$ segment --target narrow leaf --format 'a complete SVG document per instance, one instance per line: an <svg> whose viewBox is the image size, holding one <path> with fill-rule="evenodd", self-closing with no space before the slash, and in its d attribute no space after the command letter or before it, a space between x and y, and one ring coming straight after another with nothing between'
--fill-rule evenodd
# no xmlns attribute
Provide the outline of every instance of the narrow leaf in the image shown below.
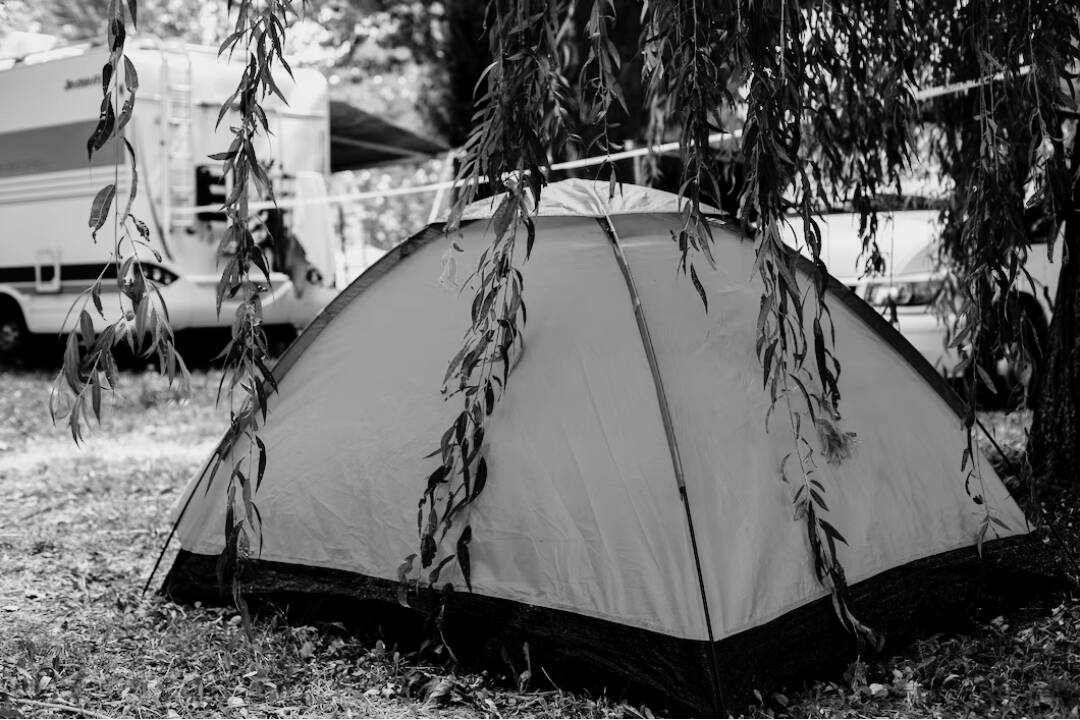
<svg viewBox="0 0 1080 720"><path fill-rule="evenodd" d="M436 584L443 568L450 562L455 559L455 555L451 554L440 561L433 570L429 573L429 584L433 586Z"/></svg>
<svg viewBox="0 0 1080 720"><path fill-rule="evenodd" d="M414 561L416 558L416 554L410 554L399 566L397 569L398 582L397 597L399 604L405 607L410 607L407 595L407 588L409 580L408 576L412 571Z"/></svg>
<svg viewBox="0 0 1080 720"><path fill-rule="evenodd" d="M477 498L486 485L488 473L486 458L481 457L477 467L475 480L471 495L471 499Z"/></svg>
<svg viewBox="0 0 1080 720"><path fill-rule="evenodd" d="M472 590L471 583L471 567L469 547L471 540L471 525L465 527L457 542L457 555L458 563L467 587L471 593Z"/></svg>
<svg viewBox="0 0 1080 720"><path fill-rule="evenodd" d="M696 272L695 268L691 263L690 270L691 280L701 299L706 312L708 312L708 302L705 290Z"/></svg>
<svg viewBox="0 0 1080 720"><path fill-rule="evenodd" d="M103 226L108 216L110 207L115 196L116 188L115 184L109 184L100 189L93 200L88 224L94 235Z"/></svg>

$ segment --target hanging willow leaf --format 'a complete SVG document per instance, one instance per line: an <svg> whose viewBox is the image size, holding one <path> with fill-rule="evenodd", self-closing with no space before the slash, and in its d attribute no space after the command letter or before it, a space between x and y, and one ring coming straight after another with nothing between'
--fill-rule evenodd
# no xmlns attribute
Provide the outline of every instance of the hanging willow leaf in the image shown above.
<svg viewBox="0 0 1080 720"><path fill-rule="evenodd" d="M93 322L89 312L85 309L80 312L79 320L81 337L84 344L87 348L92 347L96 334L94 330Z"/></svg>
<svg viewBox="0 0 1080 720"><path fill-rule="evenodd" d="M828 537L845 545L848 544L845 538L829 523L826 520L818 518L818 522Z"/></svg>
<svg viewBox="0 0 1080 720"><path fill-rule="evenodd" d="M397 588L397 599L400 605L404 607L410 607L408 600L408 591L409 575L411 574L416 555L411 553L397 568L398 585Z"/></svg>
<svg viewBox="0 0 1080 720"><path fill-rule="evenodd" d="M968 313L953 342L987 353L986 302L1009 294L1020 259L1014 251L1027 243L1021 221L1028 189L1046 188L1033 201L1057 229L1072 203L1072 180L1060 106L1075 105L1060 100L1076 54L1078 1L1045 3L1030 12L1002 13L1000 5L883 2L841 8L819 3L753 3L743 0L727 3L648 2L642 7L640 49L648 142L679 137L680 227L673 233L683 268L708 311L695 255L714 261L705 203L721 194L716 160L724 154L708 146L711 132L736 129L745 112L738 152L745 179L739 200L738 217L753 234L756 255L753 272L762 289L754 346L770 401L767 419L780 404L808 405L776 416L791 418L791 462L784 472L808 503L812 486L825 507L825 489L812 484L818 458L816 420L827 418L845 438L839 415L841 365L835 351L835 324L825 334L822 316L829 318L820 226L814 215L823 207L849 207L858 214L868 265L882 270L875 238L881 194L897 189L915 148L912 128L928 123L941 131L930 141L958 188L942 220L954 231L942 244L959 252L943 259L960 270ZM572 104L607 151L612 139L643 137L614 133L608 117L612 105L625 107L636 128L642 109L628 104L617 83L626 76L626 59L611 38L616 2L597 0L568 18L564 4L525 0L491 2L484 23L492 60L477 82L476 112L459 174L466 189L451 218L476 196L477 189L539 203L547 162L563 153L561 68L572 67L579 94ZM487 380L503 387L518 327L497 326L495 336L479 339L508 304L496 287L510 258L503 242L525 225L530 234L524 256L531 254L533 238L529 218L508 218L500 208L494 241L481 256L468 333L445 379L466 404L463 409L479 428L491 411ZM811 558L843 624L858 634L867 632L846 607L844 572L832 548L838 536L811 523ZM911 89L931 78L978 78L988 69L1003 76L992 83L928 103L917 101ZM802 219L802 242L818 270L803 278L783 242L789 214ZM572 47L566 31L587 15L582 48ZM456 468L448 480L456 489L465 470ZM973 384L984 380L977 370L965 374ZM444 440L443 464L453 468ZM1016 68L1031 64L1032 70L1021 77ZM492 364L503 374L487 375Z"/></svg>
<svg viewBox="0 0 1080 720"><path fill-rule="evenodd" d="M456 550L459 567L461 571L467 587L471 593L472 590L471 583L471 569L469 545L471 541L472 532L470 524L464 528L456 544Z"/></svg>
<svg viewBox="0 0 1080 720"><path fill-rule="evenodd" d="M265 443L259 436L255 436L255 440L258 450L258 464L256 478L256 492L260 488L266 468L267 462L267 453Z"/></svg>
<svg viewBox="0 0 1080 720"><path fill-rule="evenodd" d="M476 476L471 496L472 500L478 497L485 487L487 482L488 472L486 458L481 457L477 466Z"/></svg>
<svg viewBox="0 0 1080 720"><path fill-rule="evenodd" d="M434 535L434 531L427 529L421 537L421 567L426 568L431 565L437 552L437 544ZM434 514L434 507L431 512Z"/></svg>
<svg viewBox="0 0 1080 720"><path fill-rule="evenodd" d="M95 236L97 232L105 223L115 196L116 188L115 184L108 184L100 189L95 196L92 205L88 224Z"/></svg>
<svg viewBox="0 0 1080 720"><path fill-rule="evenodd" d="M438 580L442 570L446 565L455 559L455 555L451 554L441 560L429 574L429 584L434 587Z"/></svg>
<svg viewBox="0 0 1080 720"><path fill-rule="evenodd" d="M708 311L708 301L705 290L697 274L695 267L691 263L690 268L690 274L693 285L699 295L706 312Z"/></svg>
<svg viewBox="0 0 1080 720"><path fill-rule="evenodd" d="M113 106L109 97L107 95L102 102L98 124L93 132L87 142L88 158L92 157L93 153L103 147L113 135L115 124L115 115Z"/></svg>

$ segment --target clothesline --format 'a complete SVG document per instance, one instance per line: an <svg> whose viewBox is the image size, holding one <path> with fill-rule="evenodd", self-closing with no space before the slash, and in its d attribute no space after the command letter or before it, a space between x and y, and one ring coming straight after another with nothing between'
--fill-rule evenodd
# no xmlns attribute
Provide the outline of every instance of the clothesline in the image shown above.
<svg viewBox="0 0 1080 720"><path fill-rule="evenodd" d="M309 205L326 204L375 199L433 192L463 186L467 181L443 181L428 184L379 190L312 197L283 199L276 202L264 201L249 203L248 210L255 211L278 208L283 209ZM670 142L650 147L637 148L604 155L552 164L550 169L554 171L575 169L644 156L652 152L659 154L671 152L679 149L680 142ZM188 207L173 208L171 213L187 215L205 212L220 212L223 207L219 204L211 204ZM741 130L728 133L715 133L710 135L708 141L709 145L715 145L727 138L737 138L741 136Z"/></svg>
<svg viewBox="0 0 1080 720"><path fill-rule="evenodd" d="M992 76L927 88L914 93L915 100L927 100L946 95L956 94L996 81L1005 79L1005 72L999 72ZM1021 66L1018 72L1019 76L1027 75L1031 70L1031 65Z"/></svg>
<svg viewBox="0 0 1080 720"><path fill-rule="evenodd" d="M450 180L413 186L303 198L282 199L276 202L262 201L248 204L250 212L276 208L283 209L301 206L350 202L437 192L462 186L471 181ZM645 156L651 153L660 154L668 153L679 149L680 142L669 142L648 147L636 148L609 154L556 163L550 166L553 171L576 169ZM913 96L920 101L952 94L957 94L991 82L1003 80L1006 73L1000 72L992 76L938 86L916 91ZM206 212L218 212L222 209L219 203L171 209L173 214L188 215ZM741 130L710 134L708 141L709 145L715 145L728 138L740 138ZM1018 74L1022 76L1032 71L1029 64L1020 68ZM480 182L487 180L481 177Z"/></svg>

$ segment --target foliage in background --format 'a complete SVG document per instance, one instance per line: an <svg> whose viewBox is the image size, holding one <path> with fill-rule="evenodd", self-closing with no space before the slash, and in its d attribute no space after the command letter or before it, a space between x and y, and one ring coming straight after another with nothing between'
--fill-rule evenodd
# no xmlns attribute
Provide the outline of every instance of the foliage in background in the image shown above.
<svg viewBox="0 0 1080 720"><path fill-rule="evenodd" d="M221 29L226 21L226 8L224 2L203 2L199 0L138 0L139 32L165 38L174 38L201 44L217 45L221 38ZM25 4L28 15L34 18L38 31L56 35L66 41L99 40L109 15L110 0L34 0Z"/></svg>
<svg viewBox="0 0 1080 720"><path fill-rule="evenodd" d="M68 315L76 318L68 334L62 367L50 392L49 411L54 421L64 415L74 441L81 441L84 423L93 415L100 421L103 391L115 390L118 373L114 350L124 342L132 352L146 356L157 355L160 371L168 376L170 384L178 377L185 387L188 381L188 371L176 350L168 320L168 311L157 284L145 275L141 260L151 254L159 263L162 259L151 244L149 227L131 212L138 189L138 173L134 149L123 133L132 116L139 84L137 70L124 51L128 26L136 23L136 4L112 0L107 7L109 56L101 71L103 96L98 123L86 144L88 157L103 150L114 152L113 181L99 189L89 210L89 226L94 242L111 217L113 245L106 254L110 259L89 289L80 294ZM111 272L116 292L103 295L103 285ZM105 326L99 333L95 327L91 306ZM122 183L120 173L127 171Z"/></svg>
<svg viewBox="0 0 1080 720"><path fill-rule="evenodd" d="M450 62L445 53L444 16L439 3L390 0L311 0L289 27L285 41L285 54L294 64L319 68L330 79L332 95L417 132L439 132L428 116L434 109L442 62ZM366 256L360 249L365 245L384 250L407 238L428 221L434 194L341 203L330 208L345 231L345 252L351 256ZM0 6L8 20L0 32L16 30L50 33L67 42L97 38L109 0L43 0L39 4L12 0ZM204 45L219 46L226 23L226 3L195 0L140 0L140 32L166 39L178 39ZM332 195L431 183L451 177L443 173L441 160L339 173L330 178Z"/></svg>
<svg viewBox="0 0 1080 720"><path fill-rule="evenodd" d="M1077 291L1075 262L1069 261L1080 230L1076 220L1069 220L1078 200L1076 179L1080 164L1080 147L1073 139L1077 111L1073 77L1080 59L1080 1L1032 0L1019 3L984 0L961 6L953 16L933 19L934 31L924 52L930 59L931 83L942 84L956 77L994 77L971 91L934 99L924 111L934 130L932 150L944 173L952 179L955 188L942 215L945 225L941 255L959 281L953 311L956 317L952 342L963 351L969 401L975 400L977 385L990 382L978 368L1004 358L1014 365L1026 365L1036 373L1031 461L1039 475L1062 478L1073 472L1080 455L1080 390L1075 345L1080 329L1076 327ZM1033 318L1018 300L1016 289L1037 295L1023 269L1033 238L1049 239L1048 252L1063 232L1066 263L1054 303L1055 313L1045 348L1032 327Z"/></svg>
<svg viewBox="0 0 1080 720"><path fill-rule="evenodd" d="M959 189L947 214L946 254L964 291L955 342L974 368L982 354L1007 351L1011 338L994 334L1010 325L1007 301L1028 246L1028 216L1033 213L1053 237L1064 223L1067 247L1080 250L1080 226L1065 219L1075 201L1080 155L1064 125L1076 113L1074 96L1064 82L1077 58L1079 0L1031 0L1021 9L1006 0L912 2L881 0L867 4L767 0L646 2L642 29L629 54L624 50L626 5L601 0L573 4L574 13L590 8L583 26L569 21L571 6L525 0L492 0L480 18L491 62L481 90L459 177L467 182L461 205L482 191L509 191L498 210L494 243L481 260L469 333L447 373L448 393L460 394L464 407L440 442L441 463L425 485L419 534L421 566L434 564L439 540L478 493L484 425L506 382L495 370L522 338L516 314L524 313L516 240L533 236L527 209L539 199L555 147L582 151L572 140L583 116L609 146L617 118L611 112L637 50L643 52L641 106L627 114L651 117L646 136L661 137L668 129L682 138L679 191L684 200L682 230L676 234L688 280L702 291L694 262L711 262L709 226L703 215L703 200L720 194L720 170L703 138L716 129L740 130L745 176L739 215L754 239L763 288L758 349L765 387L792 432L791 464L778 473L791 484L795 516L806 528L810 561L821 582L832 591L841 620L870 640L845 604L841 530L829 521L820 463L841 462L851 453L851 433L841 425L838 363L824 293L819 231L813 216L820 208L850 203L860 214L871 266L881 266L873 241L882 191L899 185L910 156L915 127L936 133L939 165ZM1052 468L1067 469L1080 451L1080 384L1072 351L1080 340L1080 278L1066 272L1061 283L1033 442ZM327 12L390 13L393 31L358 18L352 25L350 49L329 62L352 62L374 47L382 65L420 63L419 46L440 47L439 13L466 26L478 18L463 5L376 2L318 6ZM780 238L789 213L803 217L803 243L817 266L807 287ZM924 105L914 100L916 85L985 78L969 95ZM974 473L967 492L986 512L980 540L995 528ZM251 268L243 253L227 285L244 289ZM468 526L455 544L457 559L468 579ZM409 37L410 53L383 53L389 37ZM251 416L266 393L252 384ZM574 36L587 43L575 53L568 44ZM982 376L974 370L969 388Z"/></svg>
<svg viewBox="0 0 1080 720"><path fill-rule="evenodd" d="M428 221L437 194L433 192L343 202L331 208L345 228L345 242L347 247L355 247L366 244L382 250L388 250L411 236ZM330 194L364 193L437 183L447 178L445 157L407 165L380 167L337 173L331 178Z"/></svg>
<svg viewBox="0 0 1080 720"><path fill-rule="evenodd" d="M818 434L827 432L831 443L826 459L835 463L846 457L852 434L839 429L838 365L826 330L823 283L808 301L796 281L795 260L780 239L788 186L794 181L803 90L795 56L801 28L784 26L800 13L796 5L773 15L748 6L744 25L741 6L731 13L713 3L647 4L641 36L645 93L652 112L649 137L661 138L668 124L682 128L681 228L673 237L682 251L680 266L705 300L694 262L713 263L705 194L719 196L719 183L707 137L720 129L722 107L734 105L727 78L745 69L753 78L743 146L750 168L743 204L743 219L756 222L757 267L766 287L759 323L759 351L774 407L783 399L791 427L796 517L806 524L813 565L818 578L832 590L838 613L846 625L871 640L872 636L849 611L844 596L846 586L836 547L844 538L826 519L823 479L815 472ZM482 452L483 423L505 388L505 375L493 386L487 364L502 357L505 368L510 345L521 340L518 325L505 313L522 307L520 274L516 269L509 302L499 296L519 226L532 242L529 202L538 202L553 148L563 147L551 137L570 131L570 84L562 77L557 38L567 23L562 6L542 12L527 2L490 2L487 33L491 58L459 177L466 185L457 209L473 198L480 181L508 190L493 218L495 240L479 262L470 331L447 373L465 398L465 407L440 442L442 463L428 480L421 506L428 518L419 529L421 567L429 567L437 555L436 531L447 531L456 513L480 493L469 481L487 475ZM608 32L616 17L615 4L597 1L584 29L591 45L578 72L593 125L607 127L612 106L623 99L617 71L623 61ZM821 247L815 225L808 222L806 241L817 257ZM813 315L813 339L808 342L801 319L806 306ZM468 583L469 564L459 539L457 558ZM816 360L817 382L802 362L807 356ZM729 38L729 47L716 49L719 38ZM607 146L607 131L594 129ZM801 391L794 407L790 394ZM446 495L445 511L436 510Z"/></svg>
<svg viewBox="0 0 1080 720"><path fill-rule="evenodd" d="M854 433L843 427L835 335L825 298L825 273L816 214L826 207L851 206L861 217L860 230L871 269L883 268L874 240L882 194L900 190L917 136L933 125L947 126L953 157L978 158L974 173L955 172L961 165L945 157L939 166L955 184L975 188L973 202L958 193L963 211L950 214L963 239L955 271L973 298L961 314L962 332L953 342L971 356L992 339L982 316L1009 294L1029 239L1017 219L1032 206L1056 228L1069 204L1073 181L1064 161L1063 118L1076 104L1061 82L1077 53L1079 2L1030 2L1022 13L1000 0L919 3L887 0L865 4L756 0L644 2L636 50L642 54L643 103L628 114L649 116L646 137L659 139L674 131L681 139L680 197L684 223L674 238L683 252L681 266L705 300L695 263L711 263L711 232L703 211L705 199L721 197L719 169L705 140L710 132L740 130L745 177L738 214L756 244L756 271L763 285L756 346L767 391L791 433L791 450L779 474L790 485L796 520L805 524L810 562L819 580L831 591L839 617L861 639L877 642L848 609L842 560L843 530L828 522L827 494L843 488L827 487L821 464L844 462L853 452ZM421 565L428 566L438 554L431 538L455 516L458 488L467 490L482 450L465 442L491 411L484 365L475 366L504 327L518 328L499 313L497 270L507 240L532 231L521 198L524 184L536 202L555 153L573 154L574 143L543 142L555 127L573 137L575 108L586 108L594 136L609 137L611 103L624 96L617 71L628 59L614 42L618 17L630 5L599 0L573 5L587 9L583 36L595 46L582 52L561 52L577 27L564 8L533 8L528 0L491 0L482 21L491 63L482 76L459 179L475 183L484 175L493 191L507 190L494 222L496 238L479 263L470 331L447 372L465 395L465 408L440 442L443 463L429 479L421 505L429 514L419 529ZM981 79L974 108L927 108L913 94L921 84ZM971 435L959 463L969 472L965 490L985 514L977 542L996 534L999 523L984 498ZM808 282L798 278L796 257L782 241L790 214L802 217L801 243L815 265ZM507 117L530 128L525 137L507 130ZM433 509L442 491L451 499L441 516ZM472 184L458 201L463 204L475 196ZM1026 81L1020 68L1034 66Z"/></svg>
<svg viewBox="0 0 1080 720"><path fill-rule="evenodd" d="M426 0L311 0L302 19L290 27L286 53L297 62L318 68L330 79L334 98L349 101L371 113L392 119L395 123L424 134L439 130L425 118L442 47L442 3Z"/></svg>
<svg viewBox="0 0 1080 720"><path fill-rule="evenodd" d="M220 583L230 582L233 598L247 625L248 615L240 578L242 564L262 550L262 522L255 499L268 461L267 448L257 432L267 417L269 396L278 386L269 365L269 344L263 325L262 296L271 289L269 264L252 233L251 223L256 216L248 210L250 198L274 197L274 189L264 163L257 156L255 147L258 137L271 134L262 102L271 94L288 104L273 76L276 68L293 75L290 66L283 56L287 24L297 15L294 0L229 0L229 11L235 10L233 29L220 45L219 54L225 57L241 51L247 64L234 92L220 106L218 125L227 120L234 139L227 150L210 157L223 163L223 175L229 191L222 208L229 221L218 252L224 264L216 295L219 315L225 299L239 299L232 327L232 336L222 354L226 366L218 391L226 390L230 412L229 438L245 437L249 453L227 469L225 545L217 568ZM219 453L209 479L211 483L223 459ZM242 390L240 402L234 396Z"/></svg>
<svg viewBox="0 0 1080 720"><path fill-rule="evenodd" d="M443 46L441 5L436 2L409 2L402 0L312 0L300 8L284 42L285 55L298 65L320 69L330 80L334 98L347 100L372 113L393 119L398 124L425 133L439 130L426 120L424 106L430 98L439 69L436 60ZM99 39L109 0L10 0L3 11L17 22L7 23L0 31L22 30L56 35L63 43ZM218 47L228 22L226 1L205 2L201 0L140 0L140 33L173 40Z"/></svg>
<svg viewBox="0 0 1080 720"><path fill-rule="evenodd" d="M220 581L230 581L234 599L247 623L247 609L242 596L238 568L248 558L260 552L262 527L255 496L267 463L266 448L258 434L261 419L266 420L269 396L277 387L269 365L268 340L262 325L262 296L270 287L269 264L252 233L249 199L275 196L265 164L255 155L257 137L271 134L262 103L269 94L287 102L274 79L275 64L292 73L284 54L286 24L296 15L293 0L239 0L235 5L233 29L219 46L220 56L243 52L246 67L233 94L223 100L217 123L227 120L233 139L228 149L210 158L221 162L228 192L222 209L229 221L218 251L223 267L215 298L219 315L225 300L237 300L230 341L221 353L226 367L218 389L228 397L231 437L246 437L250 448L247 456L228 469L225 545L218 568ZM111 255L115 271L120 318L97 334L87 305L90 301L104 320L106 316L101 297L101 282L110 266L106 266L81 302L77 327L69 333L63 366L50 397L50 414L65 413L75 441L81 438L81 420L92 412L100 420L102 389L115 389L117 370L112 348L126 339L133 352L158 353L161 371L172 381L178 373L186 384L187 371L174 348L166 307L156 285L144 275L139 259L140 250L161 259L151 245L148 227L130 213L137 190L137 168L134 151L123 132L132 115L138 83L137 69L123 53L128 24L136 24L137 0L110 0L107 7L109 57L102 71L103 98L99 122L87 144L88 153L99 151L111 140L117 151L113 183L102 188L94 199L89 221L94 240L113 207L115 246ZM131 160L126 198L120 193L120 164L125 157ZM230 0L225 8L231 13L235 4Z"/></svg>
<svg viewBox="0 0 1080 720"><path fill-rule="evenodd" d="M418 511L419 571L435 566L426 576L417 571L416 584L436 585L441 568L456 558L467 586L471 589L470 543L473 531L465 517L451 553L443 553L438 563L439 546L459 515L480 496L488 479L484 447L485 425L498 400L506 391L513 354L519 350L527 312L523 299L523 277L516 264L528 259L536 236L531 212L535 202L539 202L549 160L548 148L562 146L568 135L568 82L558 69L557 36L564 4L537 0L494 0L489 6L489 40L494 61L487 71L487 87L478 101L477 120L465 145L465 156L458 176L463 185L446 227L450 234L458 229L463 209L483 189L507 189L492 218L493 239L470 280L473 296L470 326L459 352L450 363L442 383L445 396L459 399L463 406L444 433L434 454L441 461L427 479ZM407 558L398 571L403 580L413 572L414 555Z"/></svg>

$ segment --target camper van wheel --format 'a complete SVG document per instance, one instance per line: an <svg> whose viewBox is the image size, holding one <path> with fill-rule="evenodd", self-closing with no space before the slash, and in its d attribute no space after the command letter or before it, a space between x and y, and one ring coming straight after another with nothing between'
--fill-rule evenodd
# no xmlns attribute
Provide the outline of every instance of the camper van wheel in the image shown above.
<svg viewBox="0 0 1080 720"><path fill-rule="evenodd" d="M1022 342L1015 342L1005 349L998 361L997 368L1006 407L1030 406L1043 360L1048 329L1048 324L1041 307L1035 299L1028 295L1013 296L1006 312L1007 321L1021 330Z"/></svg>
<svg viewBox="0 0 1080 720"><path fill-rule="evenodd" d="M0 361L13 360L19 356L26 341L27 331L20 309L14 301L9 298L0 296Z"/></svg>

